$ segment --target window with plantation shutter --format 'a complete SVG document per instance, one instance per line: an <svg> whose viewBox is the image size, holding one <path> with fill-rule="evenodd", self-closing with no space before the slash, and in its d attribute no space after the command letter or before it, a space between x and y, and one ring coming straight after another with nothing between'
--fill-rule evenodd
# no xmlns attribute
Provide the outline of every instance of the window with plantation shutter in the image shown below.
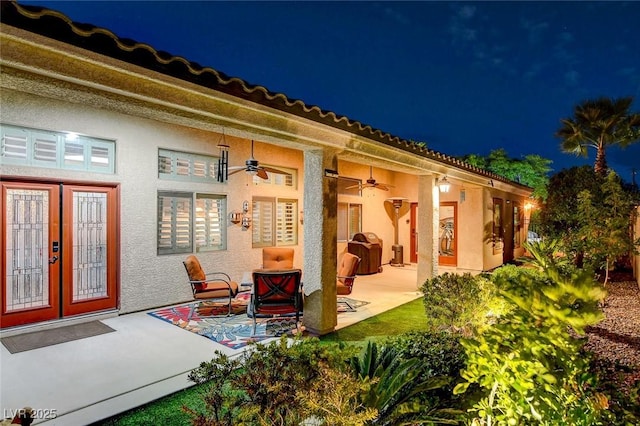
<svg viewBox="0 0 640 426"><path fill-rule="evenodd" d="M167 192L158 194L158 254L187 253L192 252L193 248L191 236L192 231L191 228L192 194L188 193Z"/></svg>
<svg viewBox="0 0 640 426"><path fill-rule="evenodd" d="M297 245L297 200L288 200L280 199L277 201L276 224L276 229L277 245Z"/></svg>
<svg viewBox="0 0 640 426"><path fill-rule="evenodd" d="M252 241L254 247L266 247L275 245L274 232L275 234L274 217L274 212L275 208L274 204L275 200L272 198L254 197L252 204Z"/></svg>
<svg viewBox="0 0 640 426"><path fill-rule="evenodd" d="M197 194L196 199L195 226L196 252L225 249L226 237L226 228L225 224L226 210L225 197L217 195Z"/></svg>
<svg viewBox="0 0 640 426"><path fill-rule="evenodd" d="M270 185L295 189L297 188L297 175L298 171L295 169L277 166L263 165L272 168L276 170L280 170L284 173L278 173L274 171L269 171L265 180L257 175L253 176L253 183L256 185Z"/></svg>
<svg viewBox="0 0 640 426"><path fill-rule="evenodd" d="M197 194L186 192L167 192L159 191L158 196L158 218L157 249L158 255L167 254L200 252L226 249L226 197L222 195L210 194Z"/></svg>
<svg viewBox="0 0 640 426"><path fill-rule="evenodd" d="M294 199L279 199L267 197L254 197L252 204L252 223L253 247L286 246L298 244L298 201Z"/></svg>
<svg viewBox="0 0 640 426"><path fill-rule="evenodd" d="M338 235L337 237L338 241L347 241L353 238L353 234L361 232L362 214L362 204L353 204L341 202L342 203L338 203L338 215L337 219Z"/></svg>
<svg viewBox="0 0 640 426"><path fill-rule="evenodd" d="M1 138L0 149L0 159L3 164L25 165L29 166L108 173L115 173L115 142L76 134L60 132L53 132L1 124L0 129Z"/></svg>
<svg viewBox="0 0 640 426"><path fill-rule="evenodd" d="M198 182L205 182L218 183L217 178L218 157L175 151L164 149L160 149L158 153L158 177L161 179Z"/></svg>

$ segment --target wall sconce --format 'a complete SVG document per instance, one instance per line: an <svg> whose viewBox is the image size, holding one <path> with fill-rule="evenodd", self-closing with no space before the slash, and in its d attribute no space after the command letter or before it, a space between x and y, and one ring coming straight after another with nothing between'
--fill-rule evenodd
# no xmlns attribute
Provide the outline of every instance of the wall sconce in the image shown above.
<svg viewBox="0 0 640 426"><path fill-rule="evenodd" d="M440 180L439 180L437 184L441 193L448 193L450 189L450 184L445 176Z"/></svg>
<svg viewBox="0 0 640 426"><path fill-rule="evenodd" d="M249 209L249 202L245 200L243 203L241 212L235 211L231 212L229 216L229 221L235 224L240 224L244 230L248 229L251 225L251 219L248 215Z"/></svg>
<svg viewBox="0 0 640 426"><path fill-rule="evenodd" d="M491 178L488 182L488 186L489 185L492 187L494 187L494 182Z"/></svg>
<svg viewBox="0 0 640 426"><path fill-rule="evenodd" d="M243 216L241 221L241 225L244 230L247 230L251 225L251 219L247 216Z"/></svg>
<svg viewBox="0 0 640 426"><path fill-rule="evenodd" d="M237 224L241 222L243 214L235 211L230 213L230 222Z"/></svg>

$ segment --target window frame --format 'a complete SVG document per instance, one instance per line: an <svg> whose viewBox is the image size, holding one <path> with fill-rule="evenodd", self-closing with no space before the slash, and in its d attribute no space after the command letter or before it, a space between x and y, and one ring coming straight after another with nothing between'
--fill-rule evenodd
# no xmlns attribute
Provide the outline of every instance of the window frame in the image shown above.
<svg viewBox="0 0 640 426"><path fill-rule="evenodd" d="M270 197L254 196L252 199L252 248L297 246L299 239L298 212L298 199L294 198L278 197ZM285 214L282 209L289 211L291 217L283 222L280 216ZM286 233L286 226L291 226L292 230ZM288 234L291 238L283 238Z"/></svg>
<svg viewBox="0 0 640 426"><path fill-rule="evenodd" d="M116 141L67 132L48 131L44 130L0 123L0 158L3 164L58 169L65 170L115 174L116 170ZM78 149L79 160L72 162L72 156L69 150L74 147ZM106 152L106 156L93 155L96 149ZM8 144L8 139L18 142L22 139L23 143ZM106 166L99 165L105 161L96 160L99 158L106 158ZM19 155L18 149L24 155Z"/></svg>
<svg viewBox="0 0 640 426"><path fill-rule="evenodd" d="M156 239L157 255L194 253L222 251L227 249L227 196L222 194L183 191L159 190L157 194L157 224ZM216 227L216 222L208 223L204 222L204 229L214 227L218 230L217 236L211 236L211 231L206 231L204 240L209 242L219 239L219 244L215 245L209 244L198 244L203 239L198 236L199 228L198 221L202 222L200 215L204 216L212 210L202 209L201 214L198 210L199 200L215 200L217 209L215 215L218 219ZM186 215L187 219L187 244L179 244L180 236L178 224L181 214ZM165 199L170 201L169 212L170 217L168 227L169 245L163 235L167 234L166 221L162 219L166 212L163 203ZM179 202L188 204L188 211L180 210Z"/></svg>

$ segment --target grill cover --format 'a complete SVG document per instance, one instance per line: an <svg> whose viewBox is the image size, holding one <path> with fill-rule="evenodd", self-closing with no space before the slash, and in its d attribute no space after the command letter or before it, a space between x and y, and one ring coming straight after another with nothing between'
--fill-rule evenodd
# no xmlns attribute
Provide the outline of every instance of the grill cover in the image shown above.
<svg viewBox="0 0 640 426"><path fill-rule="evenodd" d="M348 244L348 252L360 257L361 261L356 272L357 275L365 275L379 273L382 269L381 265L382 255L382 240L378 238L376 234L371 232L366 232L362 233L356 233L353 238Z"/></svg>

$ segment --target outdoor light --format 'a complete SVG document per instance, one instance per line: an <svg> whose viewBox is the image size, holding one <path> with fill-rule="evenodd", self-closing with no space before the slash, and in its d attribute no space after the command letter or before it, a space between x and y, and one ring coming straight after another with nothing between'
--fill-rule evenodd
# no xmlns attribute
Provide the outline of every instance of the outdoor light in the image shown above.
<svg viewBox="0 0 640 426"><path fill-rule="evenodd" d="M441 193L448 193L450 189L450 184L445 175L438 183L439 189Z"/></svg>

